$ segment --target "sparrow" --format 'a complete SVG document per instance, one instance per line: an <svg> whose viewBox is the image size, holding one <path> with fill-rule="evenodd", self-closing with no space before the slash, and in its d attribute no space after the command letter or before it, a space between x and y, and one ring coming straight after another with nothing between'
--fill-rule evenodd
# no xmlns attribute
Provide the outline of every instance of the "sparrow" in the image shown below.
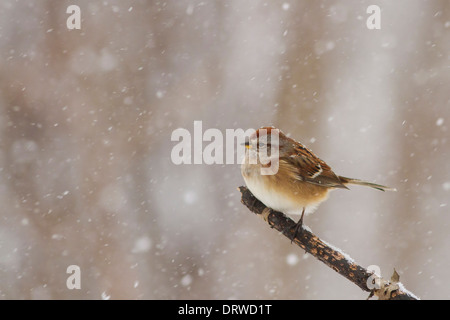
<svg viewBox="0 0 450 320"><path fill-rule="evenodd" d="M318 157L309 149L302 144L287 136L280 130L274 127L263 127L255 131L245 143L245 155L241 167L241 172L247 186L254 196L269 208L290 215L302 215L295 227L293 238L295 238L303 223L303 215L313 213L318 206L328 198L329 192L335 189L349 189L347 185L357 185L370 187L382 191L396 191L396 189L365 181L341 176L334 173L330 166ZM263 169L274 167L272 174L263 173Z"/></svg>

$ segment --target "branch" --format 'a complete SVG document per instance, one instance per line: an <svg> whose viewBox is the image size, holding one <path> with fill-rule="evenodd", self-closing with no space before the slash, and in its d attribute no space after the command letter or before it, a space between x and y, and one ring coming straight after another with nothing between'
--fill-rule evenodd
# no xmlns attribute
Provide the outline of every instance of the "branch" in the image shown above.
<svg viewBox="0 0 450 320"><path fill-rule="evenodd" d="M274 229L280 232L294 243L319 260L352 282L365 291L370 292L369 298L375 295L381 300L416 300L420 299L404 288L399 281L399 277L395 269L393 275L389 281L355 263L353 259L343 252L315 236L311 231L304 227L297 235L294 239L292 239L296 223L282 213L273 210L267 207L261 202L245 187L238 187L242 195L241 201L251 211L259 215Z"/></svg>

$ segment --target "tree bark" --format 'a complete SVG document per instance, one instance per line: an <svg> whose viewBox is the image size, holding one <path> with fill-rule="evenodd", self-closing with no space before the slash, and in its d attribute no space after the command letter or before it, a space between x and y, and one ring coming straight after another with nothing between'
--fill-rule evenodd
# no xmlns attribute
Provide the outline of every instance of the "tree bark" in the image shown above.
<svg viewBox="0 0 450 320"><path fill-rule="evenodd" d="M418 300L419 298L404 288L403 284L399 282L399 277L395 269L393 275L389 281L359 265L349 256L339 249L331 245L320 239L304 226L297 234L295 238L293 236L296 223L291 219L280 212L275 211L267 207L261 202L245 187L238 188L242 195L241 202L251 211L259 215L274 229L280 232L294 243L319 260L355 284L363 290L370 293L369 298L375 295L381 300Z"/></svg>

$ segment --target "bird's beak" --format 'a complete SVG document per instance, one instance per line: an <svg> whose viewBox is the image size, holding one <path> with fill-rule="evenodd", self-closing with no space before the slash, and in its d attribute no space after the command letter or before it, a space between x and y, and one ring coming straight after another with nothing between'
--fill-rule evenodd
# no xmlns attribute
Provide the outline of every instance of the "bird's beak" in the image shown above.
<svg viewBox="0 0 450 320"><path fill-rule="evenodd" d="M250 145L249 141L245 141L247 142L240 144L243 145L248 149L252 148L251 147L251 143Z"/></svg>

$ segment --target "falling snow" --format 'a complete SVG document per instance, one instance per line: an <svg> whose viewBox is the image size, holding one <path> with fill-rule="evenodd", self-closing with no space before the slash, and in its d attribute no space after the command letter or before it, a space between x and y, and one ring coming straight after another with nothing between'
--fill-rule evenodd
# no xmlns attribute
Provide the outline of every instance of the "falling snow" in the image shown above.
<svg viewBox="0 0 450 320"><path fill-rule="evenodd" d="M144 253L149 251L150 250L152 246L152 242L150 238L146 236L142 236L135 241L134 246L132 250L133 253Z"/></svg>
<svg viewBox="0 0 450 320"><path fill-rule="evenodd" d="M288 3L283 3L282 5L282 9L286 11L289 10L290 6L290 4Z"/></svg>
<svg viewBox="0 0 450 320"><path fill-rule="evenodd" d="M191 285L193 281L193 279L191 275L188 274L182 277L180 282L183 287L186 287Z"/></svg>
<svg viewBox="0 0 450 320"><path fill-rule="evenodd" d="M442 186L443 190L448 191L450 191L450 181L448 182L446 182L442 184Z"/></svg>
<svg viewBox="0 0 450 320"><path fill-rule="evenodd" d="M299 258L297 254L290 253L292 254L287 255L286 260L287 264L291 266L294 266L298 264L300 259Z"/></svg>
<svg viewBox="0 0 450 320"><path fill-rule="evenodd" d="M2 207L0 230L0 299L366 299L366 294L261 222L241 204L238 186L244 185L239 164L175 165L171 156L177 141L171 140L174 129L185 128L190 134L189 152L182 157L193 160L193 148L204 150L209 144L207 130L245 129L274 125L312 149L337 174L397 187L397 192L380 192L355 186L347 190L334 190L313 215L306 216L304 227L335 245L348 261L379 263L383 277L392 273L393 265L401 274L405 286L423 299L450 299L450 288L446 281L450 259L450 202L450 140L448 124L450 105L448 68L450 20L443 1L409 1L407 11L403 2L382 2L381 30L367 30L367 2L265 1L235 2L94 1L80 0L81 30L67 30L65 3L56 9L40 2L3 0L0 6L0 67L3 77L0 86L0 196ZM67 267L75 264L81 268L81 290L66 289ZM194 132L193 121L202 121L202 133ZM410 32L415 27L424 32Z"/></svg>

